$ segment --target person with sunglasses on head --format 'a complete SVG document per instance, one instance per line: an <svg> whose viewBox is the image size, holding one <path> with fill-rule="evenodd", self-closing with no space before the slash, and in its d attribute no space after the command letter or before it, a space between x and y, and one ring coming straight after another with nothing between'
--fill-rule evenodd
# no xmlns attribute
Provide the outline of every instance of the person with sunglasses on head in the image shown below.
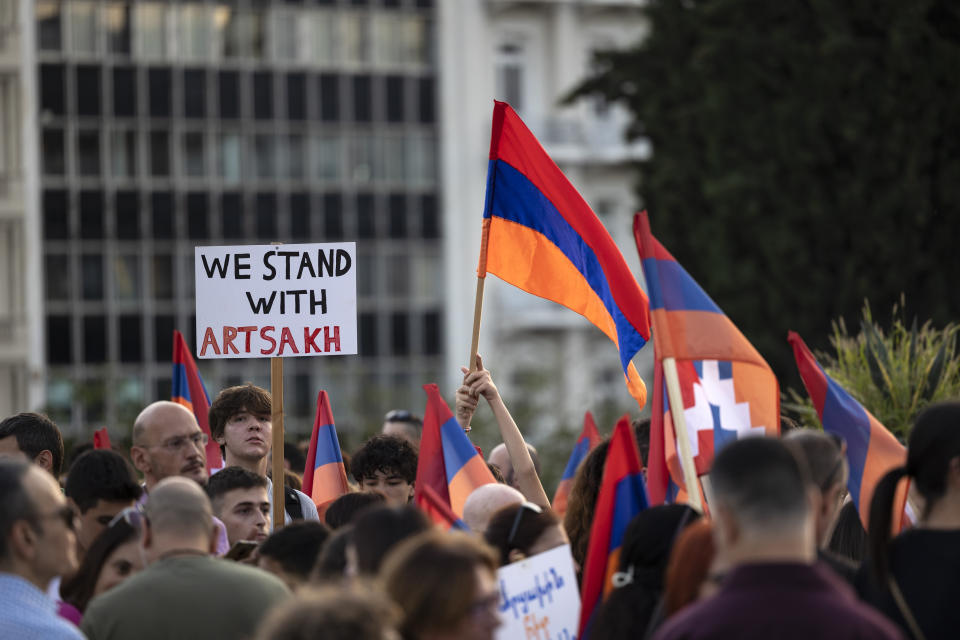
<svg viewBox="0 0 960 640"><path fill-rule="evenodd" d="M73 572L77 568L75 526L75 513L66 501L53 477L39 467L20 461L0 460L0 638L82 639L83 635L70 623L56 615L56 605L43 591L55 577Z"/></svg>
<svg viewBox="0 0 960 640"><path fill-rule="evenodd" d="M495 513L491 518L484 533L484 538L488 544L497 549L501 566L520 561L529 557L570 543L560 521L551 509L545 509L529 502L522 503L508 506Z"/></svg>
<svg viewBox="0 0 960 640"><path fill-rule="evenodd" d="M383 424L381 429L381 433L400 437L408 441L415 449L419 449L423 423L421 418L407 410L399 409L389 411L385 416Z"/></svg>

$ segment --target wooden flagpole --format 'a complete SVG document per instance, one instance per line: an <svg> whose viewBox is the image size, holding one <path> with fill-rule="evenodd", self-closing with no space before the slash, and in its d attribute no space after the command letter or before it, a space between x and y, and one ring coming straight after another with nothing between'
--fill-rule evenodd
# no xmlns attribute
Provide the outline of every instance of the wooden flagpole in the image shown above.
<svg viewBox="0 0 960 640"><path fill-rule="evenodd" d="M679 455L690 506L699 512L703 513L703 508L699 486L683 409L683 402L675 358L662 358L664 380L667 390L676 438L679 450Z"/></svg>
<svg viewBox="0 0 960 640"><path fill-rule="evenodd" d="M284 464L283 466L284 432L283 386L283 357L271 357L271 386L272 408L271 416L272 428L272 470L273 492L273 529L278 529L285 525L284 511L285 499Z"/></svg>
<svg viewBox="0 0 960 640"><path fill-rule="evenodd" d="M476 371L478 367L476 363L479 345L479 337L482 312L482 306L484 290L485 276L478 276L476 288L475 301L474 317L470 356L468 362L468 367L470 371ZM464 431L468 432L472 429L469 424L464 427Z"/></svg>

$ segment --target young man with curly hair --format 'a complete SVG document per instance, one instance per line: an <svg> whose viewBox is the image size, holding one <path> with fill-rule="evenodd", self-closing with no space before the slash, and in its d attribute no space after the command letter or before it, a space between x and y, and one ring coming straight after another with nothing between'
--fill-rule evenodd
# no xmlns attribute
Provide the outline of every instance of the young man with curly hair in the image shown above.
<svg viewBox="0 0 960 640"><path fill-rule="evenodd" d="M354 455L351 462L351 471L363 491L379 493L383 495L388 506L402 506L412 500L417 469L417 452L409 442L398 436L381 434L371 437Z"/></svg>

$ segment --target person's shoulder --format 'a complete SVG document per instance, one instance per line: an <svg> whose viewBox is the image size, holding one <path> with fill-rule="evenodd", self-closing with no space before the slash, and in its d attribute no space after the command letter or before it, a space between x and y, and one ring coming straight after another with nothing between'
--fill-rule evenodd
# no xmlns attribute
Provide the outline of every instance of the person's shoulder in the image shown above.
<svg viewBox="0 0 960 640"><path fill-rule="evenodd" d="M320 520L318 511L315 504L311 498L301 491L294 489L300 502L304 520L313 520L318 521Z"/></svg>
<svg viewBox="0 0 960 640"><path fill-rule="evenodd" d="M279 594L289 594L289 590L284 582L272 574L257 568L225 559L211 557L209 560L213 568L232 584L249 587L271 593L275 592Z"/></svg>
<svg viewBox="0 0 960 640"><path fill-rule="evenodd" d="M715 596L691 604L678 611L661 625L654 636L654 640L690 640L708 637L701 633L706 629L710 629L709 625L705 626L702 620L708 620L714 617L712 610L715 604Z"/></svg>

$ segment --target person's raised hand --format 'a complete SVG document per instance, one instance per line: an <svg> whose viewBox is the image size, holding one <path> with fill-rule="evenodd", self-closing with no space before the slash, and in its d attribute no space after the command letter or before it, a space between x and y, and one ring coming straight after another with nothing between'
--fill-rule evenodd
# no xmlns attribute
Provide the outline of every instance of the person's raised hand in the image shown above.
<svg viewBox="0 0 960 640"><path fill-rule="evenodd" d="M472 372L463 367L460 369L465 373L464 384L475 397L483 396L489 402L499 397L499 393L492 379L490 372L483 367L482 358L478 353L476 361L477 369Z"/></svg>
<svg viewBox="0 0 960 640"><path fill-rule="evenodd" d="M471 392L467 385L462 385L456 392L455 410L456 418L458 422L464 430L468 430L472 418L478 406L479 398Z"/></svg>

